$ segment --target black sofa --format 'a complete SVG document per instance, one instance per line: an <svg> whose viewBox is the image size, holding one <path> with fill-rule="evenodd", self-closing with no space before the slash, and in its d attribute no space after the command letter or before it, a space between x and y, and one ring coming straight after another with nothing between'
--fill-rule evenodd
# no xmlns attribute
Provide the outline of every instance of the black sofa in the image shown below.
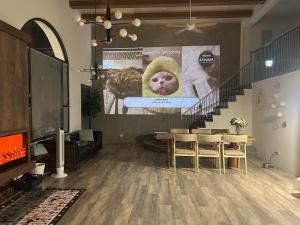
<svg viewBox="0 0 300 225"><path fill-rule="evenodd" d="M79 131L76 131L69 134L70 140L65 140L65 162L64 166L66 171L71 171L75 169L79 164L83 160L93 156L98 153L102 146L102 131L93 131L94 142L88 142L80 141L79 135ZM49 155L47 159L46 166L46 171L51 172L55 170L56 166L56 142L55 138L50 140L42 142L48 151Z"/></svg>
<svg viewBox="0 0 300 225"><path fill-rule="evenodd" d="M93 131L94 142L82 141L80 141L79 132L80 131L76 131L69 134L71 140L65 141L65 153L66 167L71 169L76 167L81 161L95 154L97 154L102 147L102 132L100 131ZM67 165L69 161L71 165Z"/></svg>

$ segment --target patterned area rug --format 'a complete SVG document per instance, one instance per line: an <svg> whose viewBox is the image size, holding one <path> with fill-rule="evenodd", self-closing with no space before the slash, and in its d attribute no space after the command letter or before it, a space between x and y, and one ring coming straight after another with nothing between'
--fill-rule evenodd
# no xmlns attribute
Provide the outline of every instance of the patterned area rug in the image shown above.
<svg viewBox="0 0 300 225"><path fill-rule="evenodd" d="M71 206L72 206L84 191L85 190L67 190L47 189L42 190L38 190L24 193L18 196L13 200L4 205L1 206L0 211L0 225L13 225L15 224L20 225L28 224L33 225L53 225L57 223Z"/></svg>

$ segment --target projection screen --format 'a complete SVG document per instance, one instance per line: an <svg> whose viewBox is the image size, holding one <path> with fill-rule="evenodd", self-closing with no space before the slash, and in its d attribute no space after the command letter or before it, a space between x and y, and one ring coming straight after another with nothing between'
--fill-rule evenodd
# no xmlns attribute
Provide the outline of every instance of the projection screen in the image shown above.
<svg viewBox="0 0 300 225"><path fill-rule="evenodd" d="M220 46L217 45L213 46L152 47L140 48L103 49L102 63L105 77L103 94L104 98L104 108L106 114L120 114L147 115L183 113L188 108L195 104L198 100L202 98L218 85L220 78Z"/></svg>

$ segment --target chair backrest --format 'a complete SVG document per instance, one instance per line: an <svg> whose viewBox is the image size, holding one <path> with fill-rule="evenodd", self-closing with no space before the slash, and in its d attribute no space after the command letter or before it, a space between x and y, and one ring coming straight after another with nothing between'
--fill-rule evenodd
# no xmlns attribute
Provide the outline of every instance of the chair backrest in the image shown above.
<svg viewBox="0 0 300 225"><path fill-rule="evenodd" d="M225 135L223 139L225 142L236 143L247 143L248 137L247 135Z"/></svg>
<svg viewBox="0 0 300 225"><path fill-rule="evenodd" d="M177 142L177 141L184 142L197 142L198 138L197 134L175 134L174 137L174 141Z"/></svg>
<svg viewBox="0 0 300 225"><path fill-rule="evenodd" d="M202 143L218 143L222 142L222 139L223 135L216 135L218 134L212 135L198 134L198 141Z"/></svg>
<svg viewBox="0 0 300 225"><path fill-rule="evenodd" d="M200 128L196 129L192 129L192 133L197 134L211 134L212 130L211 129L203 128Z"/></svg>
<svg viewBox="0 0 300 225"><path fill-rule="evenodd" d="M172 128L171 130L170 128L170 133L173 134L189 134L189 129L184 129L176 128Z"/></svg>
<svg viewBox="0 0 300 225"><path fill-rule="evenodd" d="M229 133L229 129L212 129L211 134L228 134Z"/></svg>

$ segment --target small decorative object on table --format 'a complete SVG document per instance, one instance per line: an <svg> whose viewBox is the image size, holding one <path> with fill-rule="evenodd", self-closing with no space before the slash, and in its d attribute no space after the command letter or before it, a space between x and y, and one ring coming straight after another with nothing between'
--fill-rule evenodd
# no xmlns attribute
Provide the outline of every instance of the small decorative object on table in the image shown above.
<svg viewBox="0 0 300 225"><path fill-rule="evenodd" d="M244 118L238 117L234 117L236 118L232 118L230 121L230 125L233 126L235 126L236 131L236 135L239 135L240 133L240 129L245 127L248 123L247 122Z"/></svg>

